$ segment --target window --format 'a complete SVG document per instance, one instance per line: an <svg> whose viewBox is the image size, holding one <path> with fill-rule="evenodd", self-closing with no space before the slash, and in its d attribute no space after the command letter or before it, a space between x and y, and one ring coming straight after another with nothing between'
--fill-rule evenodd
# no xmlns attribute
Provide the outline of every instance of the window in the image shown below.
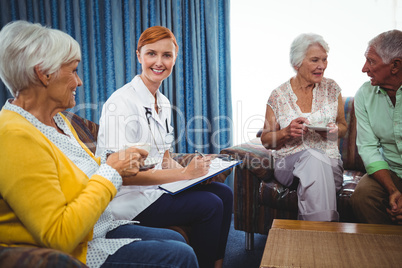
<svg viewBox="0 0 402 268"><path fill-rule="evenodd" d="M360 86L368 80L367 75L361 72L365 60L364 55L369 40L381 32L393 29L402 29L402 0L246 0L231 0L231 35L232 91L234 138L234 144L239 144L254 138L258 130L263 127L266 103L272 90L290 78L295 74L289 63L289 51L290 45L294 38L301 33L310 32L322 35L329 45L328 64L325 76L333 79L342 87L342 96L353 96Z"/></svg>

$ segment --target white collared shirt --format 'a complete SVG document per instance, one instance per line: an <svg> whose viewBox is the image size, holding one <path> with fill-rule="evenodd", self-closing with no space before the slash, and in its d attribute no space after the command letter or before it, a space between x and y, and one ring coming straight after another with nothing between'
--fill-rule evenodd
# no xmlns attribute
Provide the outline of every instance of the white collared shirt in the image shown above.
<svg viewBox="0 0 402 268"><path fill-rule="evenodd" d="M159 90L156 92L157 104L159 112L158 114L155 109L155 99L143 82L139 75L136 75L131 82L114 92L103 106L100 121L100 126L98 135L96 155L100 155L104 150L109 149L115 151L122 149L128 144L133 143L148 143L152 145L148 157L156 157L160 158L159 164L155 168L160 169L164 151L170 148L170 144L165 143L167 132L167 125L170 133L174 130L171 126L171 106L169 101ZM151 186L123 186L111 203L112 213L116 220L131 220L155 201L165 192L156 185ZM149 125L147 118L146 109L150 110L152 114L149 119Z"/></svg>

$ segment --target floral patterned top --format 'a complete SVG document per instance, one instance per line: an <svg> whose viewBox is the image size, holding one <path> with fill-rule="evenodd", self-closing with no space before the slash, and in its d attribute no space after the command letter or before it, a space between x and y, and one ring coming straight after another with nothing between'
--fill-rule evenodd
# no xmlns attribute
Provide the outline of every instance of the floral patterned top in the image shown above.
<svg viewBox="0 0 402 268"><path fill-rule="evenodd" d="M313 92L313 97L311 113L305 116L297 104L297 97L293 91L289 80L274 90L271 94L267 103L272 109L275 115L277 121L281 129L287 127L293 119L300 117L306 117L312 125L325 126L329 123L336 122L338 103L338 99L341 89L335 81L327 78L323 78L322 82L315 85ZM324 140L320 135L313 130L309 129L306 135L291 140L278 150L273 151L274 158L282 158L310 148L317 149L324 151L327 156L331 158L340 158L337 141Z"/></svg>

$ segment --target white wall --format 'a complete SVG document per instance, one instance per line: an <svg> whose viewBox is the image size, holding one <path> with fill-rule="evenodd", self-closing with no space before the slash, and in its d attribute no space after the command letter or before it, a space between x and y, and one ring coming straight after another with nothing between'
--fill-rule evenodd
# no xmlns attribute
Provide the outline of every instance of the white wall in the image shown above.
<svg viewBox="0 0 402 268"><path fill-rule="evenodd" d="M365 60L364 54L369 40L381 32L397 28L402 30L402 0L235 0L231 0L231 50L232 72L232 93L234 137L234 144L239 144L254 138L257 131L262 128L265 112L266 102L272 90L287 80L295 74L289 63L289 50L291 42L299 33L312 32L322 35L329 45L328 66L324 76L334 79L341 87L343 96L353 96L362 83L368 80L366 74L360 72Z"/></svg>

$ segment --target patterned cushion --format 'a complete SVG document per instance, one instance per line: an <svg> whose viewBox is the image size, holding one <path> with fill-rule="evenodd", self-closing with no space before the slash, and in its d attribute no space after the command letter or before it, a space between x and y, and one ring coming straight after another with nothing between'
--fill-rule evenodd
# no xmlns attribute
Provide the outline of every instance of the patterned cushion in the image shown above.
<svg viewBox="0 0 402 268"><path fill-rule="evenodd" d="M346 97L348 98L343 98L344 102L344 106L345 118L348 126L348 130L345 137L341 138L339 142L339 147L343 162L344 170L355 170L365 172L365 168L362 160L358 152L356 144L356 137L357 133L356 128L356 120L354 108L354 97Z"/></svg>
<svg viewBox="0 0 402 268"><path fill-rule="evenodd" d="M73 113L67 111L63 111L65 112L62 112L71 123L80 139L94 154L96 150L96 144L98 131L99 129L99 125L89 120L83 118Z"/></svg>
<svg viewBox="0 0 402 268"><path fill-rule="evenodd" d="M0 247L0 267L5 268L21 268L25 267L38 268L55 268L53 267L62 268L81 268L88 267L71 256L67 254L57 250L44 248L24 247Z"/></svg>
<svg viewBox="0 0 402 268"><path fill-rule="evenodd" d="M244 162L238 166L242 169L246 169L255 175L262 180L269 179L273 177L273 163L274 165L273 157L270 150L265 149L262 145L260 138L256 138L246 143L230 147L222 150L220 154L227 154L236 159L242 160Z"/></svg>

